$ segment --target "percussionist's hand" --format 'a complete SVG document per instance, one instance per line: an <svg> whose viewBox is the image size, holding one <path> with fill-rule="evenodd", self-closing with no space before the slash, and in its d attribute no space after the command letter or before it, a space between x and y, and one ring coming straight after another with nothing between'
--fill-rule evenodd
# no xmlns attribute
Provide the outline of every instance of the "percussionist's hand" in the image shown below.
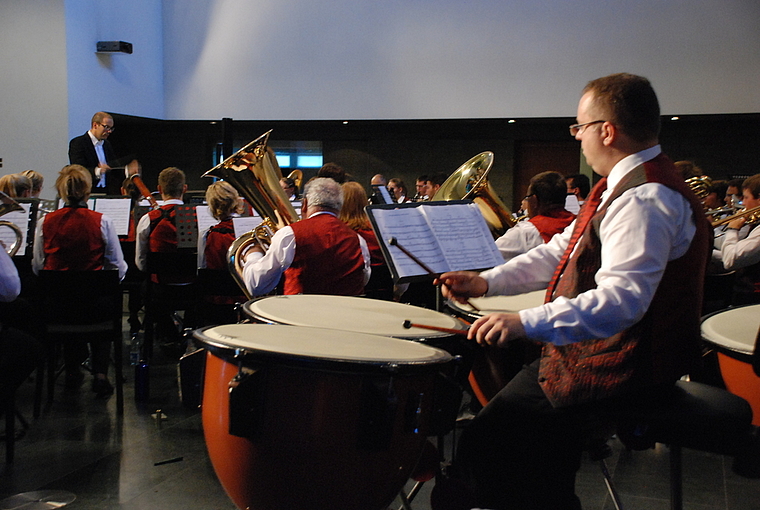
<svg viewBox="0 0 760 510"><path fill-rule="evenodd" d="M454 300L461 303L465 303L469 297L478 297L484 295L488 289L488 284L477 272L458 271L445 273L439 276L433 283L441 286L442 293L445 298Z"/></svg>
<svg viewBox="0 0 760 510"><path fill-rule="evenodd" d="M505 347L509 341L520 338L525 338L525 331L518 313L493 313L480 318L473 323L468 332L468 339L474 339L481 345L489 345L501 347Z"/></svg>

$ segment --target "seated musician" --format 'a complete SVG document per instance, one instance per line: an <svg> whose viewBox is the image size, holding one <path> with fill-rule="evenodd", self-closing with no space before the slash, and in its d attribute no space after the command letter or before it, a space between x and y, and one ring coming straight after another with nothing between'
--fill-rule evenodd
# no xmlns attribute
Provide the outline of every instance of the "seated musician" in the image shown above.
<svg viewBox="0 0 760 510"><path fill-rule="evenodd" d="M552 240L485 273L459 272L443 274L436 283L442 284L444 297L460 300L477 296L521 293L548 287L547 304L515 313L492 313L473 322L467 337L485 345L502 347L521 338L542 343L542 357L522 369L488 404L463 431L450 473L457 478L436 485L431 500L433 510L469 508L570 510L582 508L573 488L589 430L637 402L655 406L681 376L690 371L699 354L701 293L711 234L702 206L659 146L660 111L657 98L647 79L629 74L617 74L591 81L582 92L577 111L577 124L570 127L593 171L605 177L591 191L572 228L554 236ZM451 505L454 493L473 497L463 505Z"/></svg>
<svg viewBox="0 0 760 510"><path fill-rule="evenodd" d="M164 204L159 208L151 211L140 219L136 231L136 250L135 261L138 268L142 271L147 271L147 253L152 252L175 252L177 248L177 229L175 224L176 206L184 203L182 198L187 189L184 172L176 167L168 167L161 171L158 180L158 189Z"/></svg>
<svg viewBox="0 0 760 510"><path fill-rule="evenodd" d="M393 280L384 258L377 238L372 228L365 209L367 202L367 195L363 187L355 181L350 181L342 185L344 200L339 217L343 221L366 241L370 254L371 274L370 279L365 288L365 296L372 298L393 300Z"/></svg>
<svg viewBox="0 0 760 510"><path fill-rule="evenodd" d="M354 296L362 294L370 276L370 256L366 241L337 218L343 203L342 187L331 178L314 178L305 186L303 210L305 219L278 229L272 238L270 247L266 252L258 245L252 246L245 255L243 278L251 295L260 296L273 290L284 274L284 294L325 294Z"/></svg>
<svg viewBox="0 0 760 510"><path fill-rule="evenodd" d="M126 274L127 269L113 222L109 217L86 208L92 184L90 174L82 165L68 165L61 170L55 184L58 195L65 200L65 206L44 216L44 220L37 225L33 250L32 269L36 274L41 270L68 270L75 271L118 270L120 279ZM107 397L114 391L107 378L107 374L110 357L110 341L98 342L94 341L90 343L92 350L92 365L95 376L92 386L93 391L100 397ZM63 345L67 387L76 387L81 383L83 376L78 367L87 356L85 344L68 342Z"/></svg>
<svg viewBox="0 0 760 510"><path fill-rule="evenodd" d="M0 245L0 410L4 410L6 404L20 386L37 366L40 360L44 358L45 353L41 343L31 333L30 328L34 322L34 316L30 313L19 314L19 307L8 307L4 306L16 301L21 291L21 281L17 270L10 256L6 252ZM22 309L27 310L27 306Z"/></svg>
<svg viewBox="0 0 760 510"><path fill-rule="evenodd" d="M31 197L32 189L32 181L27 177L19 173L15 174L8 174L0 177L0 190L10 197L13 198L27 198Z"/></svg>
<svg viewBox="0 0 760 510"><path fill-rule="evenodd" d="M27 170L23 172L21 174L31 180L32 189L31 187L30 198L39 198L43 187L44 181L44 176L40 173L34 170Z"/></svg>
<svg viewBox="0 0 760 510"><path fill-rule="evenodd" d="M564 177L557 172L545 172L535 175L530 181L527 193L522 202L522 209L527 211L528 220L519 222L502 236L495 241L497 246L505 261L509 260L535 247L547 242L555 235L563 231L574 220L575 215L565 209L565 204L567 189Z"/></svg>
<svg viewBox="0 0 760 510"><path fill-rule="evenodd" d="M733 220L728 223L720 250L720 258L726 271L737 271L732 302L735 305L755 303L760 303L760 229L757 221L748 222L747 217L743 216ZM756 174L745 180L742 185L742 192L743 204L746 209L751 209L760 206L760 174Z"/></svg>

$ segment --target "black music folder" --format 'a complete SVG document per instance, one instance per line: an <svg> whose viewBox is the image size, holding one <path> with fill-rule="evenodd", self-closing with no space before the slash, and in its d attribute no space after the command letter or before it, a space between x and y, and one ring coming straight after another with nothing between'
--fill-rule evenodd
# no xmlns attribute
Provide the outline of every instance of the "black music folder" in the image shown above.
<svg viewBox="0 0 760 510"><path fill-rule="evenodd" d="M433 276L403 250L408 251L436 275L449 271L468 270L478 271L488 269L504 262L478 206L469 200L407 203L401 204L369 205L366 209L386 261L396 282L401 283L415 281L430 280ZM393 246L391 242L392 237L397 245Z"/></svg>

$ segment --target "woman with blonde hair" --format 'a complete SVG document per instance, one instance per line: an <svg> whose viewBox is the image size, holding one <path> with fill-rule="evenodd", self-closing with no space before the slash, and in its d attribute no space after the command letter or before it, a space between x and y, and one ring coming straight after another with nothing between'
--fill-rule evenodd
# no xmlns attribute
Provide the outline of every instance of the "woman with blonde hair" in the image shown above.
<svg viewBox="0 0 760 510"><path fill-rule="evenodd" d="M27 177L19 173L15 174L8 174L0 177L0 190L10 197L13 198L30 198L32 191L32 181Z"/></svg>
<svg viewBox="0 0 760 510"><path fill-rule="evenodd" d="M227 250L235 239L233 217L241 215L243 206L239 194L233 186L224 181L217 181L208 187L206 193L206 199L211 215L220 222L208 228L199 235L198 242L198 268L223 269L227 268L226 256Z"/></svg>
<svg viewBox="0 0 760 510"><path fill-rule="evenodd" d="M91 179L89 171L80 165L68 165L61 170L55 184L58 194L65 203L64 207L45 215L42 221L38 222L33 249L32 269L37 274L40 270L77 271L118 270L120 279L124 277L127 269L113 222L109 217L87 208L91 187ZM92 349L92 366L95 376L91 388L99 398L106 398L112 394L113 388L106 377L110 358L110 341L90 341ZM84 378L78 366L88 356L85 344L66 342L64 348L67 387L77 387Z"/></svg>
<svg viewBox="0 0 760 510"><path fill-rule="evenodd" d="M44 181L44 176L40 173L34 170L26 170L21 174L29 179L31 183L31 189L30 198L39 198L41 193Z"/></svg>
<svg viewBox="0 0 760 510"><path fill-rule="evenodd" d="M370 253L371 277L365 288L365 295L371 298L393 300L393 281L374 232L365 209L368 202L368 197L363 187L355 181L350 181L342 184L344 201L338 217L367 241Z"/></svg>

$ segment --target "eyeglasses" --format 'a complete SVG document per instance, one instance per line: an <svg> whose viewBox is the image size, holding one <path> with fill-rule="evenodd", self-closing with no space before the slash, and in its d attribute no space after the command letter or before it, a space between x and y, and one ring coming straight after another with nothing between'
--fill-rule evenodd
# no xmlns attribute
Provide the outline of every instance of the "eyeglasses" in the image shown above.
<svg viewBox="0 0 760 510"><path fill-rule="evenodd" d="M113 132L115 129L115 127L114 126L110 126L100 123L98 124L103 127L105 131L109 132Z"/></svg>
<svg viewBox="0 0 760 510"><path fill-rule="evenodd" d="M596 120L590 122L579 124L574 124L569 126L570 135L574 137L583 132L585 127L589 125L607 122L604 120Z"/></svg>
<svg viewBox="0 0 760 510"><path fill-rule="evenodd" d="M531 194L524 196L522 200L528 201L531 197L535 196L535 192L534 194Z"/></svg>

